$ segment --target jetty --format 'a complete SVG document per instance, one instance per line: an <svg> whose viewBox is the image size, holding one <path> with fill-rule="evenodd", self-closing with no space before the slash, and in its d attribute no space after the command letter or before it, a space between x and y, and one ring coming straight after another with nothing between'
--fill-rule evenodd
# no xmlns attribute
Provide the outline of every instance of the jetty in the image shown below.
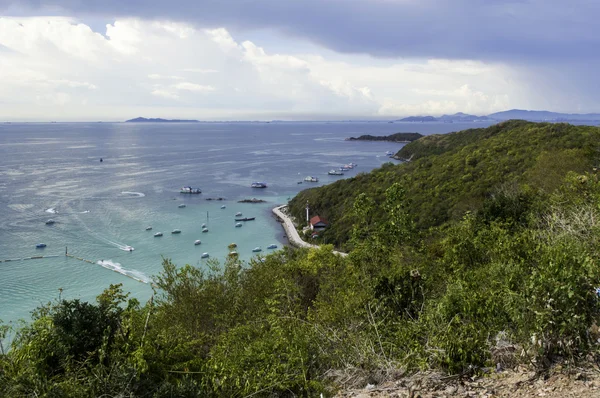
<svg viewBox="0 0 600 398"><path fill-rule="evenodd" d="M318 248L320 246L308 243L301 239L292 220L286 213L287 205L283 205L277 207L272 210L275 216L281 221L287 237L289 242L292 246L303 248ZM337 251L333 251L333 253L344 257L348 255L347 253Z"/></svg>

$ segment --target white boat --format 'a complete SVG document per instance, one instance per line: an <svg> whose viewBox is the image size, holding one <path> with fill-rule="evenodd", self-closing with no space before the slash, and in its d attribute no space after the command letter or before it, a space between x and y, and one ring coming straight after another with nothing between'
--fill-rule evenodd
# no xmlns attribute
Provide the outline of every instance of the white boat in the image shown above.
<svg viewBox="0 0 600 398"><path fill-rule="evenodd" d="M222 205L221 208L221 209L225 209L226 207L226 205Z"/></svg>
<svg viewBox="0 0 600 398"><path fill-rule="evenodd" d="M180 208L184 208L187 206L185 204L181 204L177 206Z"/></svg>
<svg viewBox="0 0 600 398"><path fill-rule="evenodd" d="M275 244L269 244L271 245L267 246L267 249L276 249L278 246Z"/></svg>
<svg viewBox="0 0 600 398"><path fill-rule="evenodd" d="M342 166L338 169L341 171L348 171L349 169L349 168L345 166Z"/></svg>
<svg viewBox="0 0 600 398"><path fill-rule="evenodd" d="M242 212L238 212L234 215L237 217L242 216Z"/></svg>
<svg viewBox="0 0 600 398"><path fill-rule="evenodd" d="M175 234L180 234L181 232L181 230L177 229L175 229L170 233Z"/></svg>
<svg viewBox="0 0 600 398"><path fill-rule="evenodd" d="M386 156L390 157L394 155L395 154L391 151L387 151L386 154Z"/></svg>
<svg viewBox="0 0 600 398"><path fill-rule="evenodd" d="M351 162L350 164L353 168L359 166L355 163Z"/></svg>
<svg viewBox="0 0 600 398"><path fill-rule="evenodd" d="M204 233L207 233L209 231L208 228L207 229L206 227L202 229L203 234Z"/></svg>
<svg viewBox="0 0 600 398"><path fill-rule="evenodd" d="M338 170L333 169L328 172L328 175L334 175L338 176L343 175L345 174L343 172Z"/></svg>
<svg viewBox="0 0 600 398"><path fill-rule="evenodd" d="M239 254L235 251L230 251L228 255L228 256L233 257L237 257L238 255Z"/></svg>
<svg viewBox="0 0 600 398"><path fill-rule="evenodd" d="M56 221L52 219L50 219L46 221L45 224L48 225L53 225Z"/></svg>
<svg viewBox="0 0 600 398"><path fill-rule="evenodd" d="M152 230L152 226L148 226L147 228L146 226L146 231Z"/></svg>
<svg viewBox="0 0 600 398"><path fill-rule="evenodd" d="M201 241L200 240L196 240L194 243L194 245L200 245L201 243Z"/></svg>
<svg viewBox="0 0 600 398"><path fill-rule="evenodd" d="M308 176L304 178L304 181L311 182L317 182L319 181L317 177L312 176Z"/></svg>
<svg viewBox="0 0 600 398"><path fill-rule="evenodd" d="M239 222L235 224L236 229L237 228L242 227L243 224L240 222Z"/></svg>
<svg viewBox="0 0 600 398"><path fill-rule="evenodd" d="M130 252L134 250L135 249L131 246L128 245L124 247L123 250L127 251L131 251Z"/></svg>
<svg viewBox="0 0 600 398"><path fill-rule="evenodd" d="M154 237L159 237L163 236L163 233L162 232L158 232L154 234Z"/></svg>
<svg viewBox="0 0 600 398"><path fill-rule="evenodd" d="M261 252L262 250L262 248L260 247L254 247L256 248L252 249L252 252Z"/></svg>
<svg viewBox="0 0 600 398"><path fill-rule="evenodd" d="M209 257L209 253L205 252L201 255L201 258L207 258Z"/></svg>
<svg viewBox="0 0 600 398"><path fill-rule="evenodd" d="M201 228L206 228L206 224L204 222L201 226Z"/></svg>
<svg viewBox="0 0 600 398"><path fill-rule="evenodd" d="M267 186L268 185L264 182L253 182L251 185L252 188L266 188Z"/></svg>
<svg viewBox="0 0 600 398"><path fill-rule="evenodd" d="M202 191L198 188L193 188L190 186L186 186L181 188L180 193L189 194L200 194L201 192Z"/></svg>
<svg viewBox="0 0 600 398"><path fill-rule="evenodd" d="M353 169L354 166L351 164L346 164L341 167L343 167L349 169L347 170L352 169Z"/></svg>

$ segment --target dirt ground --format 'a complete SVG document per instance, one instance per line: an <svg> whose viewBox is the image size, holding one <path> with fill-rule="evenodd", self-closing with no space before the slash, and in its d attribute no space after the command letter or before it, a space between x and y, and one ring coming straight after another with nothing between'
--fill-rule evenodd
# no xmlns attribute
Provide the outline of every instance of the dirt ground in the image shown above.
<svg viewBox="0 0 600 398"><path fill-rule="evenodd" d="M455 377L449 377L434 373L422 373L407 377L402 377L396 380L384 382L378 385L368 384L359 389L347 389L337 393L336 398L374 398L391 397L428 398L459 397L480 397L491 398L502 397L529 398L538 397L557 398L570 397L585 398L600 397L600 370L596 367L590 367L583 369L562 369L559 365L544 377L536 377L534 372L524 368L513 370L497 372L493 371L486 375L478 377L459 379Z"/></svg>

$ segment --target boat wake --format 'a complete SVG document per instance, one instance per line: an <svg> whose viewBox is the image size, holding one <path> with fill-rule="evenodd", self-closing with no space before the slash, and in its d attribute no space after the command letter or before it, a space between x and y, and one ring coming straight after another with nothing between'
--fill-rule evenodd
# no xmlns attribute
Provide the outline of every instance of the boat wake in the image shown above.
<svg viewBox="0 0 600 398"><path fill-rule="evenodd" d="M139 192L134 192L124 191L120 193L122 194L120 195L131 197L144 197L147 196L143 193Z"/></svg>
<svg viewBox="0 0 600 398"><path fill-rule="evenodd" d="M143 283L153 283L152 279L143 273L139 271L135 270L128 270L122 267L120 263L116 263L109 260L100 260L96 263L105 268L121 274Z"/></svg>

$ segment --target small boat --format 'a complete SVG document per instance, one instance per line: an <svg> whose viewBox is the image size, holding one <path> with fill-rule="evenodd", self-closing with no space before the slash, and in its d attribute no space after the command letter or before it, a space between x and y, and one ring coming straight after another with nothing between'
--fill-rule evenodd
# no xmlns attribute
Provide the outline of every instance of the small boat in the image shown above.
<svg viewBox="0 0 600 398"><path fill-rule="evenodd" d="M145 230L148 231L152 230L152 226L148 226L148 228L147 226Z"/></svg>
<svg viewBox="0 0 600 398"><path fill-rule="evenodd" d="M226 207L226 205L222 205L221 208L221 209L225 209Z"/></svg>
<svg viewBox="0 0 600 398"><path fill-rule="evenodd" d="M45 248L47 245L44 243L40 243L36 245L36 248Z"/></svg>
<svg viewBox="0 0 600 398"><path fill-rule="evenodd" d="M201 228L206 228L206 223L203 223L201 226Z"/></svg>
<svg viewBox="0 0 600 398"><path fill-rule="evenodd" d="M390 157L394 155L395 154L391 151L387 151L386 154L386 156Z"/></svg>
<svg viewBox="0 0 600 398"><path fill-rule="evenodd" d="M236 218L235 220L236 222L241 221L250 221L255 220L255 217L246 217L242 218L238 218L240 219Z"/></svg>
<svg viewBox="0 0 600 398"><path fill-rule="evenodd" d="M242 216L242 212L238 212L234 215L237 217L238 217Z"/></svg>
<svg viewBox="0 0 600 398"><path fill-rule="evenodd" d="M46 221L45 224L48 225L52 225L57 221L50 219Z"/></svg>
<svg viewBox="0 0 600 398"><path fill-rule="evenodd" d="M349 169L349 168L345 166L342 166L338 169L341 171L348 171Z"/></svg>
<svg viewBox="0 0 600 398"><path fill-rule="evenodd" d="M275 244L269 244L271 245L267 246L267 249L276 249L278 246Z"/></svg>
<svg viewBox="0 0 600 398"><path fill-rule="evenodd" d="M338 176L340 175L344 175L344 173L343 172L338 170L333 169L328 172L329 175L334 175Z"/></svg>
<svg viewBox="0 0 600 398"><path fill-rule="evenodd" d="M135 249L131 246L127 245L128 246L125 246L123 250L132 252Z"/></svg>
<svg viewBox="0 0 600 398"><path fill-rule="evenodd" d="M195 240L194 245L200 245L201 243L201 241L199 240Z"/></svg>
<svg viewBox="0 0 600 398"><path fill-rule="evenodd" d="M261 252L262 250L262 248L260 247L254 247L256 248L252 249L252 252Z"/></svg>
<svg viewBox="0 0 600 398"><path fill-rule="evenodd" d="M268 185L264 182L253 182L251 185L252 188L266 188L267 186Z"/></svg>
<svg viewBox="0 0 600 398"><path fill-rule="evenodd" d="M238 255L239 254L235 251L231 251L228 255L228 256L233 257L237 257Z"/></svg>
<svg viewBox="0 0 600 398"><path fill-rule="evenodd" d="M242 227L243 224L240 222L239 222L235 224L235 227Z"/></svg>
<svg viewBox="0 0 600 398"><path fill-rule="evenodd" d="M162 232L158 232L154 234L154 237L162 237L163 235L163 233Z"/></svg>
<svg viewBox="0 0 600 398"><path fill-rule="evenodd" d="M209 257L209 253L205 252L203 254L202 252L201 258L207 258Z"/></svg>
<svg viewBox="0 0 600 398"><path fill-rule="evenodd" d="M317 182L319 181L317 177L312 176L308 176L304 178L304 181L311 182Z"/></svg>
<svg viewBox="0 0 600 398"><path fill-rule="evenodd" d="M353 168L358 166L358 164L351 162L350 164L352 167Z"/></svg>
<svg viewBox="0 0 600 398"><path fill-rule="evenodd" d="M298 181L297 184L302 184L303 182L302 181Z"/></svg>
<svg viewBox="0 0 600 398"><path fill-rule="evenodd" d="M228 245L229 250L230 249L233 249L237 247L237 244L236 243L232 243Z"/></svg>
<svg viewBox="0 0 600 398"><path fill-rule="evenodd" d="M170 233L175 234L180 234L181 232L181 230L177 229L175 229Z"/></svg>
<svg viewBox="0 0 600 398"><path fill-rule="evenodd" d="M180 193L189 194L201 194L201 190L198 188L193 188L190 186L186 186L181 188Z"/></svg>
<svg viewBox="0 0 600 398"><path fill-rule="evenodd" d="M184 208L187 206L185 204L182 204L178 205L178 208Z"/></svg>
<svg viewBox="0 0 600 398"><path fill-rule="evenodd" d="M206 227L202 229L203 234L204 233L207 233L209 231L208 228L207 229Z"/></svg>

